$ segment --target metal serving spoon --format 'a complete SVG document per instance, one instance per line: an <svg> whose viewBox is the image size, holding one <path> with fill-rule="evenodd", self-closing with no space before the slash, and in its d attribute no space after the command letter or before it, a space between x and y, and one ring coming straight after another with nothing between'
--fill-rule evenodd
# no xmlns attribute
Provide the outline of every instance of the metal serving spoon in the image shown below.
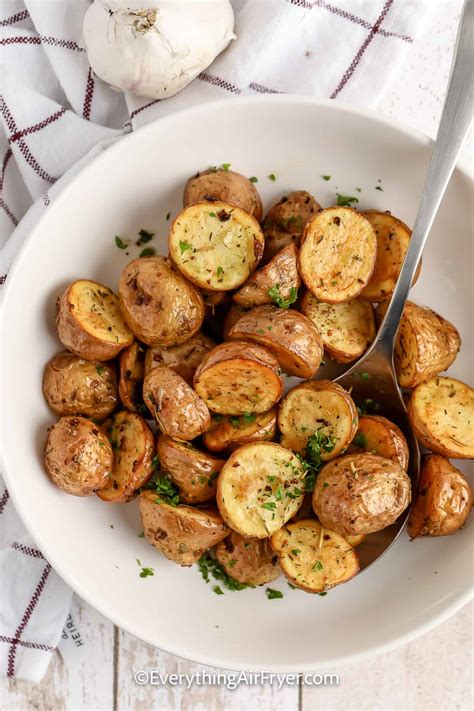
<svg viewBox="0 0 474 711"><path fill-rule="evenodd" d="M473 105L474 49L473 35L474 27L474 1L466 0L460 22L449 82L436 140L409 246L389 305L375 340L370 349L346 372L334 380L350 392L355 402L360 403L368 397L380 403L380 412L398 424L407 439L410 455L409 472L414 493L418 483L420 463L420 451L407 416L407 411L398 385L393 362L394 347L400 320L420 258L430 230L456 163L457 158L472 122ZM401 532L408 516L408 510L394 525L370 537L358 547L362 568L366 568L388 549Z"/></svg>

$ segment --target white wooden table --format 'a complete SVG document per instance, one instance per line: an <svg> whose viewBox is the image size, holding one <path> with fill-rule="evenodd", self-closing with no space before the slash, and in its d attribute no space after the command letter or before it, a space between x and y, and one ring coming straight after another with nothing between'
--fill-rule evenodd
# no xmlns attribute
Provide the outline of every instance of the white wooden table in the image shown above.
<svg viewBox="0 0 474 711"><path fill-rule="evenodd" d="M468 605L442 625L406 646L364 662L336 669L341 679L338 687L285 686L280 689L266 685L228 690L225 685L193 687L191 691L175 686L137 686L133 677L134 671L155 669L163 673L190 673L204 668L165 653L135 639L112 624L76 596L64 636L43 681L37 685L19 681L0 680L0 708L4 711L73 711L186 710L199 711L271 709L275 711L317 710L358 711L380 709L384 711L469 711L473 706L473 604ZM409 123L431 135L435 133L449 71L451 55L462 0L432 0L436 8L423 34L395 82L380 103L379 110Z"/></svg>

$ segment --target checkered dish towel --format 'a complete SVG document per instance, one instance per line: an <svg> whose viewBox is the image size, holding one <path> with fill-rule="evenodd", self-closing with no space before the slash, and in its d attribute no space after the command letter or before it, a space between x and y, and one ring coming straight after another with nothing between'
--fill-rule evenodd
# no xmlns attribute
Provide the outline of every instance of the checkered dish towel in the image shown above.
<svg viewBox="0 0 474 711"><path fill-rule="evenodd" d="M82 21L89 0L2 0L0 12L0 60L1 72L0 135L0 286L5 282L9 268L23 240L68 180L88 161L120 137L146 123L181 108L212 99L266 93L297 93L337 99L364 106L376 106L390 77L414 42L430 3L422 0L233 0L237 40L181 93L165 101L152 101L112 91L90 71L81 36ZM0 674L37 681L41 679L60 637L70 604L71 592L43 557L19 520L0 475Z"/></svg>

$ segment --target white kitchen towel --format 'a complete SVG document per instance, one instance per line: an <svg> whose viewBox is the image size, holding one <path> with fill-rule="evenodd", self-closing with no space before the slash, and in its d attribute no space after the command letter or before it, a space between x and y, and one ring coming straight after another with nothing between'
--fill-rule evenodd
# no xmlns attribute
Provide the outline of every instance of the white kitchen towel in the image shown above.
<svg viewBox="0 0 474 711"><path fill-rule="evenodd" d="M364 106L376 106L396 69L415 40L433 2L424 0L233 0L237 40L181 93L163 102L113 92L90 71L81 36L82 20L89 0L2 0L0 4L0 65L1 87L0 112L0 288L6 281L9 268L23 240L67 181L89 160L127 132L178 109L211 99L269 93L300 93L341 100ZM22 526L0 476L0 674L38 681L42 677L60 637L72 593L51 568ZM144 0L142 6L160 4ZM196 2L200 0L175 0L179 2Z"/></svg>

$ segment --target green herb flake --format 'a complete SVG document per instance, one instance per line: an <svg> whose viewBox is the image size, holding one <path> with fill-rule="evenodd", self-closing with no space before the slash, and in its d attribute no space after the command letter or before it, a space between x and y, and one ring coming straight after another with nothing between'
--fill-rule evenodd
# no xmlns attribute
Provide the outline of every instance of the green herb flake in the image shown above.
<svg viewBox="0 0 474 711"><path fill-rule="evenodd" d="M358 447L362 448L366 448L367 444L367 438L365 434L361 432L358 432L354 439L354 444Z"/></svg>
<svg viewBox="0 0 474 711"><path fill-rule="evenodd" d="M312 569L316 571L319 571L323 569L323 565L318 559Z"/></svg>
<svg viewBox="0 0 474 711"><path fill-rule="evenodd" d="M371 377L369 373L365 372L361 372L360 374L360 378L365 381L371 380L370 379Z"/></svg>
<svg viewBox="0 0 474 711"><path fill-rule="evenodd" d="M138 234L139 238L137 244L140 245L145 244L149 242L153 239L154 235L154 233L149 232L145 229L141 229Z"/></svg>
<svg viewBox="0 0 474 711"><path fill-rule="evenodd" d="M118 248L122 250L126 250L129 245L129 243L122 240L120 236L115 236L115 243Z"/></svg>
<svg viewBox="0 0 474 711"><path fill-rule="evenodd" d="M181 240L179 242L179 246L181 254L181 255L187 251L188 250L192 249L192 245L188 243Z"/></svg>
<svg viewBox="0 0 474 711"><path fill-rule="evenodd" d="M336 193L336 205L338 206L342 206L351 207L355 204L359 202L358 198L353 196L349 196L343 195L339 193Z"/></svg>
<svg viewBox="0 0 474 711"><path fill-rule="evenodd" d="M226 172L230 169L231 165L231 163L223 163L222 166L222 170Z"/></svg>
<svg viewBox="0 0 474 711"><path fill-rule="evenodd" d="M169 505L175 507L180 503L179 491L173 482L170 476L166 474L167 475L161 475L156 479L151 481L147 486L147 488L154 490L157 495L156 503L160 503Z"/></svg>
<svg viewBox="0 0 474 711"><path fill-rule="evenodd" d="M291 287L288 298L286 299L281 295L280 290L280 284L276 284L267 291L269 297L281 308L286 309L297 300L298 293L298 289L295 287Z"/></svg>
<svg viewBox="0 0 474 711"><path fill-rule="evenodd" d="M209 216L213 217L217 217L216 213L214 211L210 211L212 212L209 212Z"/></svg>
<svg viewBox="0 0 474 711"><path fill-rule="evenodd" d="M320 596L326 596L327 594L327 592L321 592L317 594Z"/></svg>
<svg viewBox="0 0 474 711"><path fill-rule="evenodd" d="M258 178L254 176L253 176L249 178L249 181L252 183L256 183L258 182Z"/></svg>
<svg viewBox="0 0 474 711"><path fill-rule="evenodd" d="M274 599L279 599L284 597L282 592L271 588L266 588L266 595L269 600Z"/></svg>
<svg viewBox="0 0 474 711"><path fill-rule="evenodd" d="M143 567L140 573L140 577L143 578L149 577L150 576L154 576L154 569L150 567Z"/></svg>
<svg viewBox="0 0 474 711"><path fill-rule="evenodd" d="M292 549L291 551L292 555L296 556L301 552L300 549Z"/></svg>
<svg viewBox="0 0 474 711"><path fill-rule="evenodd" d="M147 247L142 250L141 251L139 255L140 258L145 257L153 256L157 253L156 252L155 248L151 247Z"/></svg>
<svg viewBox="0 0 474 711"><path fill-rule="evenodd" d="M222 266L218 266L216 272L218 280L222 275L224 272L224 270Z"/></svg>
<svg viewBox="0 0 474 711"><path fill-rule="evenodd" d="M379 191L382 191L383 193L383 188L380 186L376 186L375 189Z"/></svg>
<svg viewBox="0 0 474 711"><path fill-rule="evenodd" d="M97 374L100 376L102 376L104 372L105 369L104 366L97 366L96 369Z"/></svg>
<svg viewBox="0 0 474 711"><path fill-rule="evenodd" d="M139 538L144 538L145 536L144 532L143 531L139 534L137 534Z"/></svg>
<svg viewBox="0 0 474 711"><path fill-rule="evenodd" d="M220 587L220 586L217 585L213 587L213 592L218 595L223 595L224 593Z"/></svg>
<svg viewBox="0 0 474 711"><path fill-rule="evenodd" d="M255 414L245 412L244 414L243 412L242 418L243 422L247 425L249 425L255 422L256 418Z"/></svg>
<svg viewBox="0 0 474 711"><path fill-rule="evenodd" d="M330 175L323 175L321 176L323 180L328 181L332 178L331 177Z"/></svg>
<svg viewBox="0 0 474 711"><path fill-rule="evenodd" d="M324 428L321 428L308 438L306 449L306 468L307 470L305 482L305 491L311 492L314 488L316 477L323 464L321 456L324 453L328 453L332 452L336 444L336 440L334 434L330 432L324 432Z"/></svg>
<svg viewBox="0 0 474 711"><path fill-rule="evenodd" d="M289 583L287 583L290 588L294 590L296 589L296 586L291 583L287 582Z"/></svg>
<svg viewBox="0 0 474 711"><path fill-rule="evenodd" d="M269 180L273 181L274 183L276 180L276 175L272 173L267 176Z"/></svg>
<svg viewBox="0 0 474 711"><path fill-rule="evenodd" d="M323 490L329 487L329 483L328 482L324 482L322 485L321 489Z"/></svg>
<svg viewBox="0 0 474 711"><path fill-rule="evenodd" d="M255 586L240 583L230 576L219 562L208 553L206 552L201 557L198 562L198 567L203 579L206 583L210 581L210 576L221 583L226 588L231 591L239 591Z"/></svg>
<svg viewBox="0 0 474 711"><path fill-rule="evenodd" d="M262 504L261 503L261 508L268 509L266 510L274 511L276 508L276 503L274 502L266 502Z"/></svg>

